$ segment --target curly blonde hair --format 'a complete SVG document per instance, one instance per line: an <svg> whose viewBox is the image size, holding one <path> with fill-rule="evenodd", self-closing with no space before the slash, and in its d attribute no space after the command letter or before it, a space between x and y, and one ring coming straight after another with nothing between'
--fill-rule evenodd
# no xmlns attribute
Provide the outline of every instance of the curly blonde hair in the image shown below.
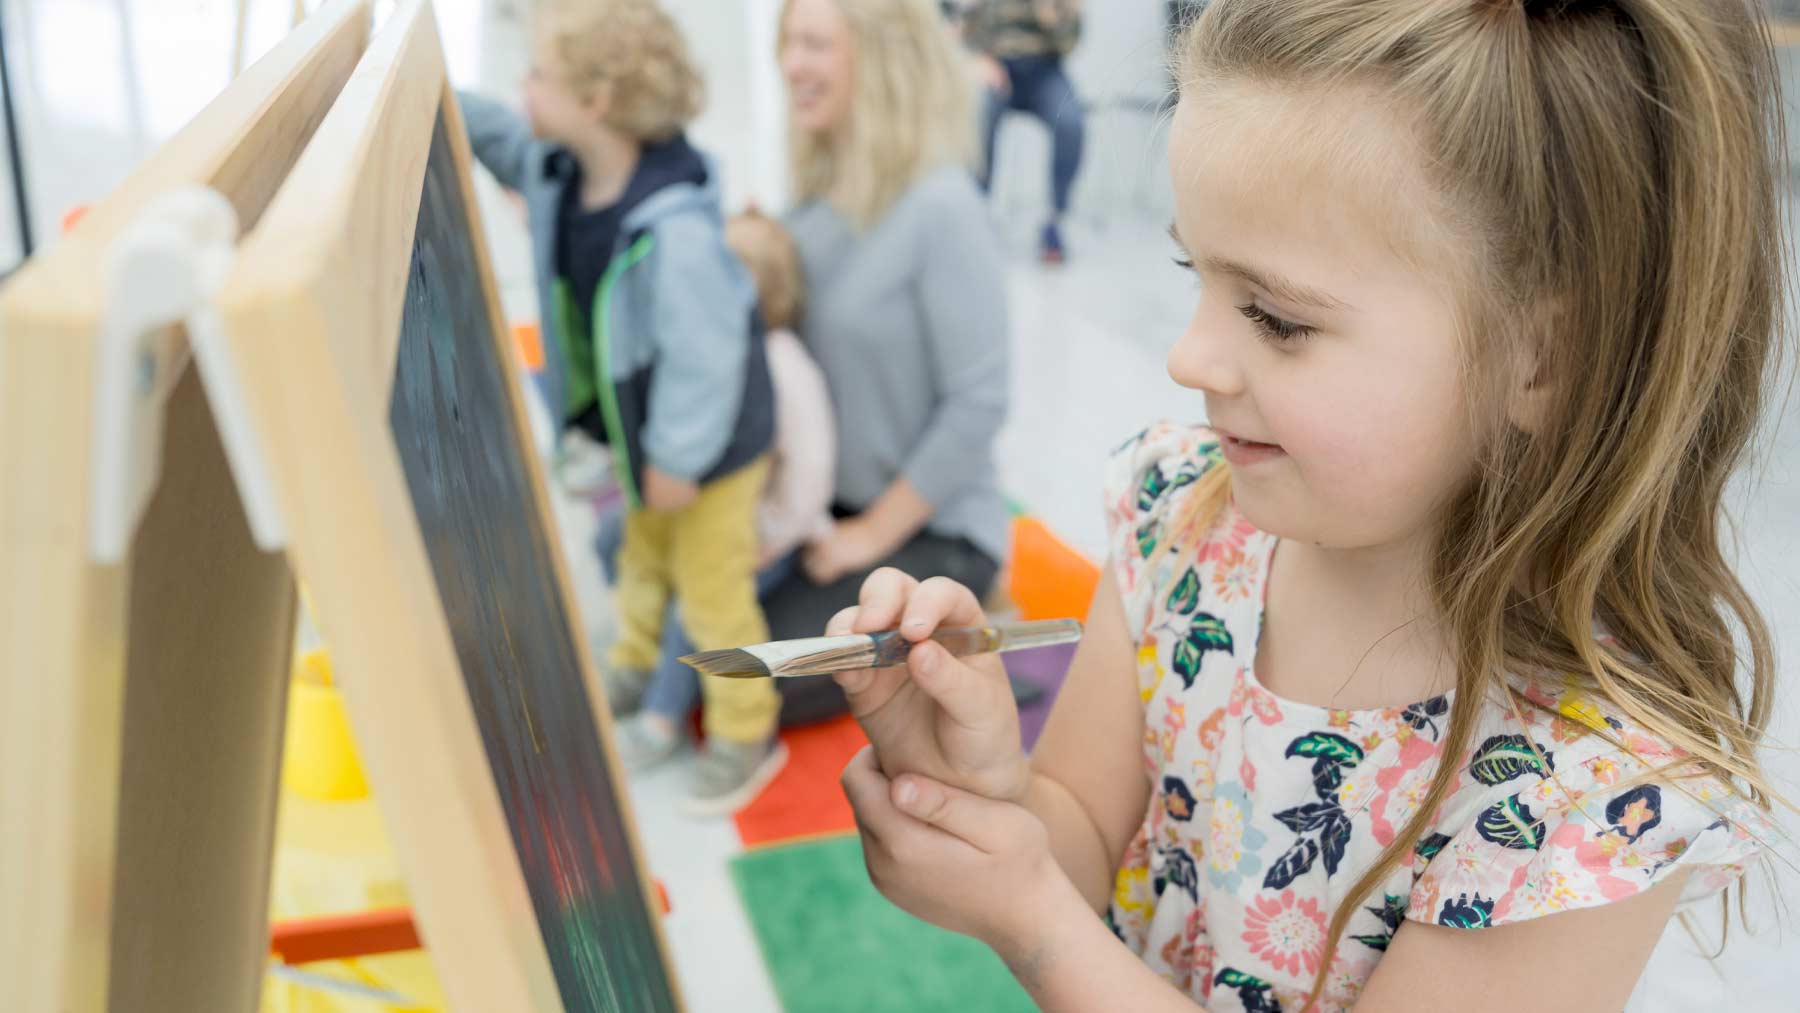
<svg viewBox="0 0 1800 1013"><path fill-rule="evenodd" d="M671 17L653 0L549 0L536 11L536 26L545 37L566 83L580 98L591 98L603 87L611 90L611 105L606 124L642 142L658 143L674 137L699 114L704 104L704 81L690 56L685 39Z"/></svg>
<svg viewBox="0 0 1800 1013"><path fill-rule="evenodd" d="M791 329L797 324L804 300L804 279L797 249L790 235L781 223L752 208L732 218L725 227L725 242L750 271L758 292L760 310L765 325L769 330Z"/></svg>

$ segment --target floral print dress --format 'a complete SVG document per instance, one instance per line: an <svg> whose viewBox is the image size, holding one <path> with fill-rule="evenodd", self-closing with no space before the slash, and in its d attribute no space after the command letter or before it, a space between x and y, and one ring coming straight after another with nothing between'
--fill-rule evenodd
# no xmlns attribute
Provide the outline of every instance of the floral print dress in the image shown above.
<svg viewBox="0 0 1800 1013"><path fill-rule="evenodd" d="M1281 699L1261 686L1253 670L1275 537L1257 530L1228 506L1207 530L1164 537L1197 479L1220 459L1217 440L1207 429L1163 424L1135 437L1109 461L1106 489L1111 558L1136 646L1140 690L1145 704L1144 763L1153 793L1145 821L1125 854L1108 917L1116 934L1154 969L1211 1011L1298 1012L1321 965L1329 967L1321 1009L1351 1007L1403 919L1475 930L1606 903L1642 892L1677 868L1691 868L1683 905L1713 894L1733 881L1772 833L1760 813L1714 781L1630 784L1646 767L1681 755L1576 690L1544 680L1514 682L1532 705L1514 710L1498 699L1485 710L1457 785L1413 854L1364 902L1334 953L1324 953L1328 922L1350 887L1400 832L1426 792L1438 764L1449 711L1448 695L1382 710L1335 710ZM1173 572L1194 537L1201 540L1198 555Z"/></svg>

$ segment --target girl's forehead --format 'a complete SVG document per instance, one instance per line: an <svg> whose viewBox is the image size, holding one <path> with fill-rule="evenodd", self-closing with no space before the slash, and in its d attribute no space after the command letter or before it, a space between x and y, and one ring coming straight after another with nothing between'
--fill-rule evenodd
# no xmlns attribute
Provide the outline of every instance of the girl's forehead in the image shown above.
<svg viewBox="0 0 1800 1013"><path fill-rule="evenodd" d="M1447 227L1442 198L1424 174L1427 158L1416 130L1368 87L1349 85L1339 88L1288 89L1228 81L1188 87L1178 106L1171 130L1170 165L1178 206L1187 209L1197 232L1228 234L1236 241L1254 237L1284 247L1308 246L1338 262L1441 273L1445 260L1468 252ZM1202 236L1183 236L1192 245L1206 245Z"/></svg>

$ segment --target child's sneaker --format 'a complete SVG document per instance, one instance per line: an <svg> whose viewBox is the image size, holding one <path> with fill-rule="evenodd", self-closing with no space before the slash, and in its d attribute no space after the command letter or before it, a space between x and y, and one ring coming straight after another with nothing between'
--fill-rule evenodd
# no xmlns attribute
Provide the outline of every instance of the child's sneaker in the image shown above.
<svg viewBox="0 0 1800 1013"><path fill-rule="evenodd" d="M664 762L675 754L682 744L682 736L676 725L660 714L645 711L616 724L615 744L622 764L627 770L642 770Z"/></svg>
<svg viewBox="0 0 1800 1013"><path fill-rule="evenodd" d="M1066 255L1059 224L1053 220L1045 225L1041 236L1040 255L1043 262L1050 265L1059 265L1065 262Z"/></svg>
<svg viewBox="0 0 1800 1013"><path fill-rule="evenodd" d="M710 739L698 759L690 794L683 807L688 815L698 817L731 815L754 800L785 766L788 758L787 746L778 736L764 742L746 743Z"/></svg>
<svg viewBox="0 0 1800 1013"><path fill-rule="evenodd" d="M604 489L611 470L611 458L606 447L578 428L570 428L562 433L552 466L553 475L566 493L577 497L597 494Z"/></svg>
<svg viewBox="0 0 1800 1013"><path fill-rule="evenodd" d="M650 670L629 668L608 668L601 674L611 714L616 718L624 718L637 714L642 706L642 701L652 677Z"/></svg>

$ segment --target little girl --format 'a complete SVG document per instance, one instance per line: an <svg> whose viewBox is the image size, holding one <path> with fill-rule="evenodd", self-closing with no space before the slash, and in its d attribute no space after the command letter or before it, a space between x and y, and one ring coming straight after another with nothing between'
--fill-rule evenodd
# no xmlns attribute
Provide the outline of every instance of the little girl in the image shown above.
<svg viewBox="0 0 1800 1013"><path fill-rule="evenodd" d="M905 667L840 677L873 745L844 774L874 883L904 909L990 943L1045 1010L1593 1010L1621 1008L1673 913L1720 894L1778 836L1757 758L1774 678L1768 630L1720 553L1723 490L1743 456L1777 340L1779 289L1772 55L1751 0L1217 0L1187 37L1170 148L1182 266L1198 277L1198 308L1168 361L1176 382L1202 393L1211 428L1154 425L1116 453L1105 484L1111 553L1079 653L1034 755L1024 757L1001 665L921 645ZM830 633L898 628L911 639L983 618L966 588L879 571Z"/></svg>

